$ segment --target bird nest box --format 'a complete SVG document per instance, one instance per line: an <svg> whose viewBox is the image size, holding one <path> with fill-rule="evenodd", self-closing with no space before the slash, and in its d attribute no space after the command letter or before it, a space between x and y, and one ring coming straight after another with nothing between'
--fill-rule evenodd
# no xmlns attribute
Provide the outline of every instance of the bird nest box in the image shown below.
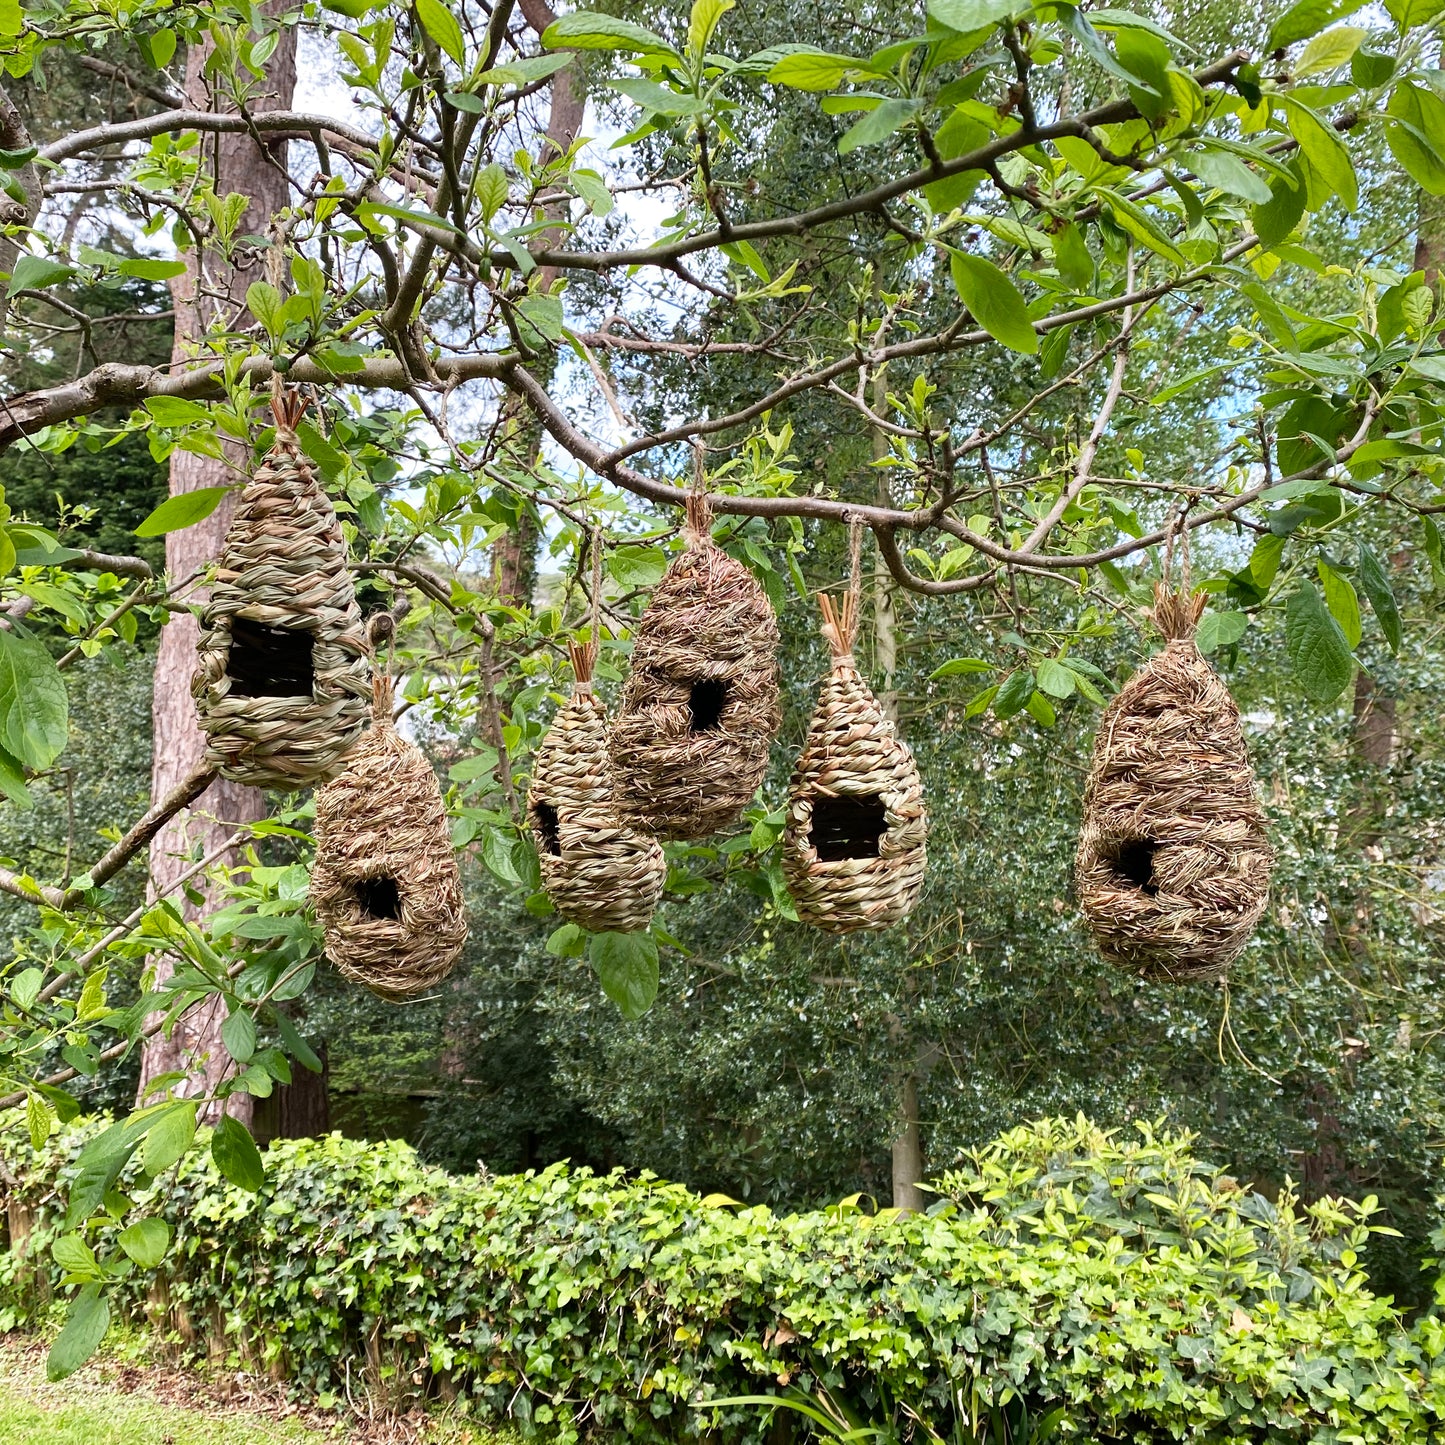
<svg viewBox="0 0 1445 1445"><path fill-rule="evenodd" d="M294 430L305 404L292 394L275 402L276 442L242 492L224 542L200 625L199 664L191 685L200 723L207 739L206 759L225 777L244 784L292 790L328 778L365 727L370 686L368 652L339 522L325 493L299 447Z"/></svg>
<svg viewBox="0 0 1445 1445"><path fill-rule="evenodd" d="M665 882L666 864L661 847L651 835L634 830L620 817L615 804L605 711L591 684L596 642L570 646L575 679L572 696L556 716L535 757L526 813L537 850L543 887L562 918L592 932L631 932L647 927Z"/></svg>
<svg viewBox="0 0 1445 1445"><path fill-rule="evenodd" d="M399 1000L431 989L450 973L460 956L467 934L461 882L441 793L434 770L421 750L398 734L392 718L392 681L379 675L375 683L372 726L348 756L341 774L315 792L317 855L312 873L311 896L324 930L326 953L341 974L388 999Z"/></svg>
<svg viewBox="0 0 1445 1445"><path fill-rule="evenodd" d="M730 824L751 800L766 773L770 744L781 723L777 664L778 626L767 596L748 569L724 553L711 539L705 497L694 493L688 497L687 548L668 567L635 631L630 671L610 739L617 805L624 819L659 836L674 839L701 839Z"/></svg>
<svg viewBox="0 0 1445 1445"><path fill-rule="evenodd" d="M1175 982L1218 979L1243 950L1265 909L1273 860L1237 705L1195 644L1194 633L1205 599L1167 591L1158 587L1152 616L1167 646L1130 678L1102 715L1085 797L1084 821L1076 861L1076 888L1082 912L1105 960L1151 980Z"/></svg>
<svg viewBox="0 0 1445 1445"><path fill-rule="evenodd" d="M790 784L782 846L782 869L800 920L830 933L883 929L902 920L916 904L925 878L927 821L920 776L913 756L855 666L851 648L856 622L856 597L850 593L836 613L828 596L820 598L833 659Z"/></svg>

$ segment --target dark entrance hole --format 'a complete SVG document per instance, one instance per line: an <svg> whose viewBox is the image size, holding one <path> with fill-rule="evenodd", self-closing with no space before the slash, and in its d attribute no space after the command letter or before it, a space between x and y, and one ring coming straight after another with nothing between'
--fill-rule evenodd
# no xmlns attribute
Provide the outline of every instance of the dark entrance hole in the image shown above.
<svg viewBox="0 0 1445 1445"><path fill-rule="evenodd" d="M722 679L697 679L691 684L689 697L690 729L693 733L718 730L721 724L721 716L727 701L728 684Z"/></svg>
<svg viewBox="0 0 1445 1445"><path fill-rule="evenodd" d="M1154 877L1154 857L1159 844L1149 839L1136 839L1122 843L1109 861L1113 870L1122 881L1139 889L1152 897L1158 893L1158 885Z"/></svg>
<svg viewBox="0 0 1445 1445"><path fill-rule="evenodd" d="M227 666L231 695L251 697L310 697L313 693L313 634L310 630L275 628L241 616L231 618L231 637Z"/></svg>
<svg viewBox="0 0 1445 1445"><path fill-rule="evenodd" d="M831 861L879 856L881 838L887 828L885 804L879 795L820 797L814 799L809 839L820 861Z"/></svg>
<svg viewBox="0 0 1445 1445"><path fill-rule="evenodd" d="M374 919L398 919L400 900L398 884L394 878L383 876L356 880L355 888L356 896L364 915Z"/></svg>
<svg viewBox="0 0 1445 1445"><path fill-rule="evenodd" d="M543 847L547 853L553 856L561 856L558 811L548 803L538 801L533 803L532 809L536 829Z"/></svg>

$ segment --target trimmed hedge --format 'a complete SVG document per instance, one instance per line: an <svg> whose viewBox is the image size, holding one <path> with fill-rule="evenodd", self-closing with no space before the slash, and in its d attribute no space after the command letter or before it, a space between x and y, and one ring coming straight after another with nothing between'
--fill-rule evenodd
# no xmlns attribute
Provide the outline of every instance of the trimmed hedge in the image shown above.
<svg viewBox="0 0 1445 1445"><path fill-rule="evenodd" d="M597 1433L666 1441L720 1426L728 1437L755 1436L763 1423L757 1411L696 1409L705 1399L823 1383L872 1420L913 1412L944 1432L968 1393L1066 1409L1065 1435L1087 1441L1411 1442L1445 1438L1445 1364L1440 1321L1427 1318L1412 1332L1369 1286L1359 1260L1373 1204L1330 1201L1302 1210L1288 1193L1272 1203L1197 1162L1185 1138L1150 1133L1124 1143L1082 1121L1046 1121L1012 1131L942 1179L942 1199L928 1215L866 1214L856 1202L784 1218L654 1179L561 1168L503 1178L456 1177L420 1164L407 1146L329 1138L273 1144L259 1195L227 1185L200 1151L160 1181L129 1177L130 1199L170 1223L175 1244L157 1274L122 1280L121 1300L135 1315L165 1313L170 1327L286 1376L308 1391L338 1396L359 1384L461 1392L483 1413L571 1438ZM12 1216L32 1221L25 1246L0 1256L0 1311L12 1323L37 1320L61 1274L47 1259L76 1153L99 1123L70 1126L38 1154L11 1129L0 1140L10 1172Z"/></svg>

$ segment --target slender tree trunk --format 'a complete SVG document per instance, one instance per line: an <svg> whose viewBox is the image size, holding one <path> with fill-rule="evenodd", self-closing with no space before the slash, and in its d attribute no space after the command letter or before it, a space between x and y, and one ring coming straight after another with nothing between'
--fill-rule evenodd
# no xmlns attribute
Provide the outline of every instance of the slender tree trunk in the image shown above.
<svg viewBox="0 0 1445 1445"><path fill-rule="evenodd" d="M189 687L195 664L198 624L189 611L178 611L162 630L156 660L153 699L154 755L151 797L158 798L202 764L204 745ZM179 363L194 355L211 327L228 324L242 306L247 285L262 277L261 252L238 250L229 255L202 240L185 255L186 271L171 283L176 320L173 359ZM254 822L266 814L261 791L218 779L191 809L177 816L155 839L150 850L151 878L157 894L168 892L190 858L219 849L236 824ZM246 134L228 134L204 140L206 165L219 195L242 194L251 200L236 234L265 234L273 217L289 203L284 140L262 146ZM178 1092L200 1094L224 1076L229 1062L218 1036L225 1008L216 999L186 1014L169 1036L154 1035L142 1057L141 1097L158 1074L184 1070L193 1076ZM231 507L224 504L205 521L167 536L167 572L175 582L200 572L219 553L230 518ZM177 450L172 456L169 488L172 495L235 481L247 459L246 449L228 440L226 462ZM295 83L295 28L283 27L261 93L249 101L251 111L290 107ZM186 95L196 108L233 108L211 95L204 68L212 47L204 43L193 46L187 58ZM228 1111L249 1123L252 1101L248 1095L234 1095L227 1104ZM203 916L207 906L185 902L187 916ZM158 980L170 975L171 961L157 959Z"/></svg>

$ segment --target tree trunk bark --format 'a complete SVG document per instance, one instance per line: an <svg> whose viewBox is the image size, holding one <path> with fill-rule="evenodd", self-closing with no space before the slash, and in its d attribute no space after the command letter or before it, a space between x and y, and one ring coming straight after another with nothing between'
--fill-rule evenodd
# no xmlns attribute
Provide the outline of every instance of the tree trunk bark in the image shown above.
<svg viewBox="0 0 1445 1445"><path fill-rule="evenodd" d="M189 686L195 665L198 623L190 611L177 611L162 630L157 653L153 694L154 755L151 798L158 799L202 764L204 747ZM261 252L233 252L231 257L200 239L185 255L186 271L171 283L176 320L173 359L177 364L195 355L208 330L235 315L242 306L247 285L261 277ZM190 810L183 811L156 836L149 853L154 894L168 894L190 859L219 849L236 825L256 821L266 814L261 791L218 779ZM266 233L273 217L289 203L285 140L260 145L248 134L226 134L204 140L206 165L219 195L240 194L251 198L237 235ZM226 1014L220 1000L211 1000L182 1017L168 1038L158 1033L147 1043L142 1057L140 1097L144 1099L153 1077L172 1071L186 1071L192 1078L174 1092L194 1096L212 1090L230 1066L218 1032ZM225 503L205 521L166 536L168 575L176 582L203 570L220 551L233 508ZM247 465L248 449L226 440L226 462L177 450L171 457L170 495L233 482ZM286 26L269 64L263 91L249 102L252 111L290 107L295 84L295 28ZM228 108L212 98L203 69L212 50L208 42L194 45L188 54L185 86L188 102L199 109ZM249 1124L253 1109L250 1095L236 1094L227 1101L227 1111ZM208 906L178 899L188 917L203 916ZM170 960L156 959L157 981L173 972Z"/></svg>

